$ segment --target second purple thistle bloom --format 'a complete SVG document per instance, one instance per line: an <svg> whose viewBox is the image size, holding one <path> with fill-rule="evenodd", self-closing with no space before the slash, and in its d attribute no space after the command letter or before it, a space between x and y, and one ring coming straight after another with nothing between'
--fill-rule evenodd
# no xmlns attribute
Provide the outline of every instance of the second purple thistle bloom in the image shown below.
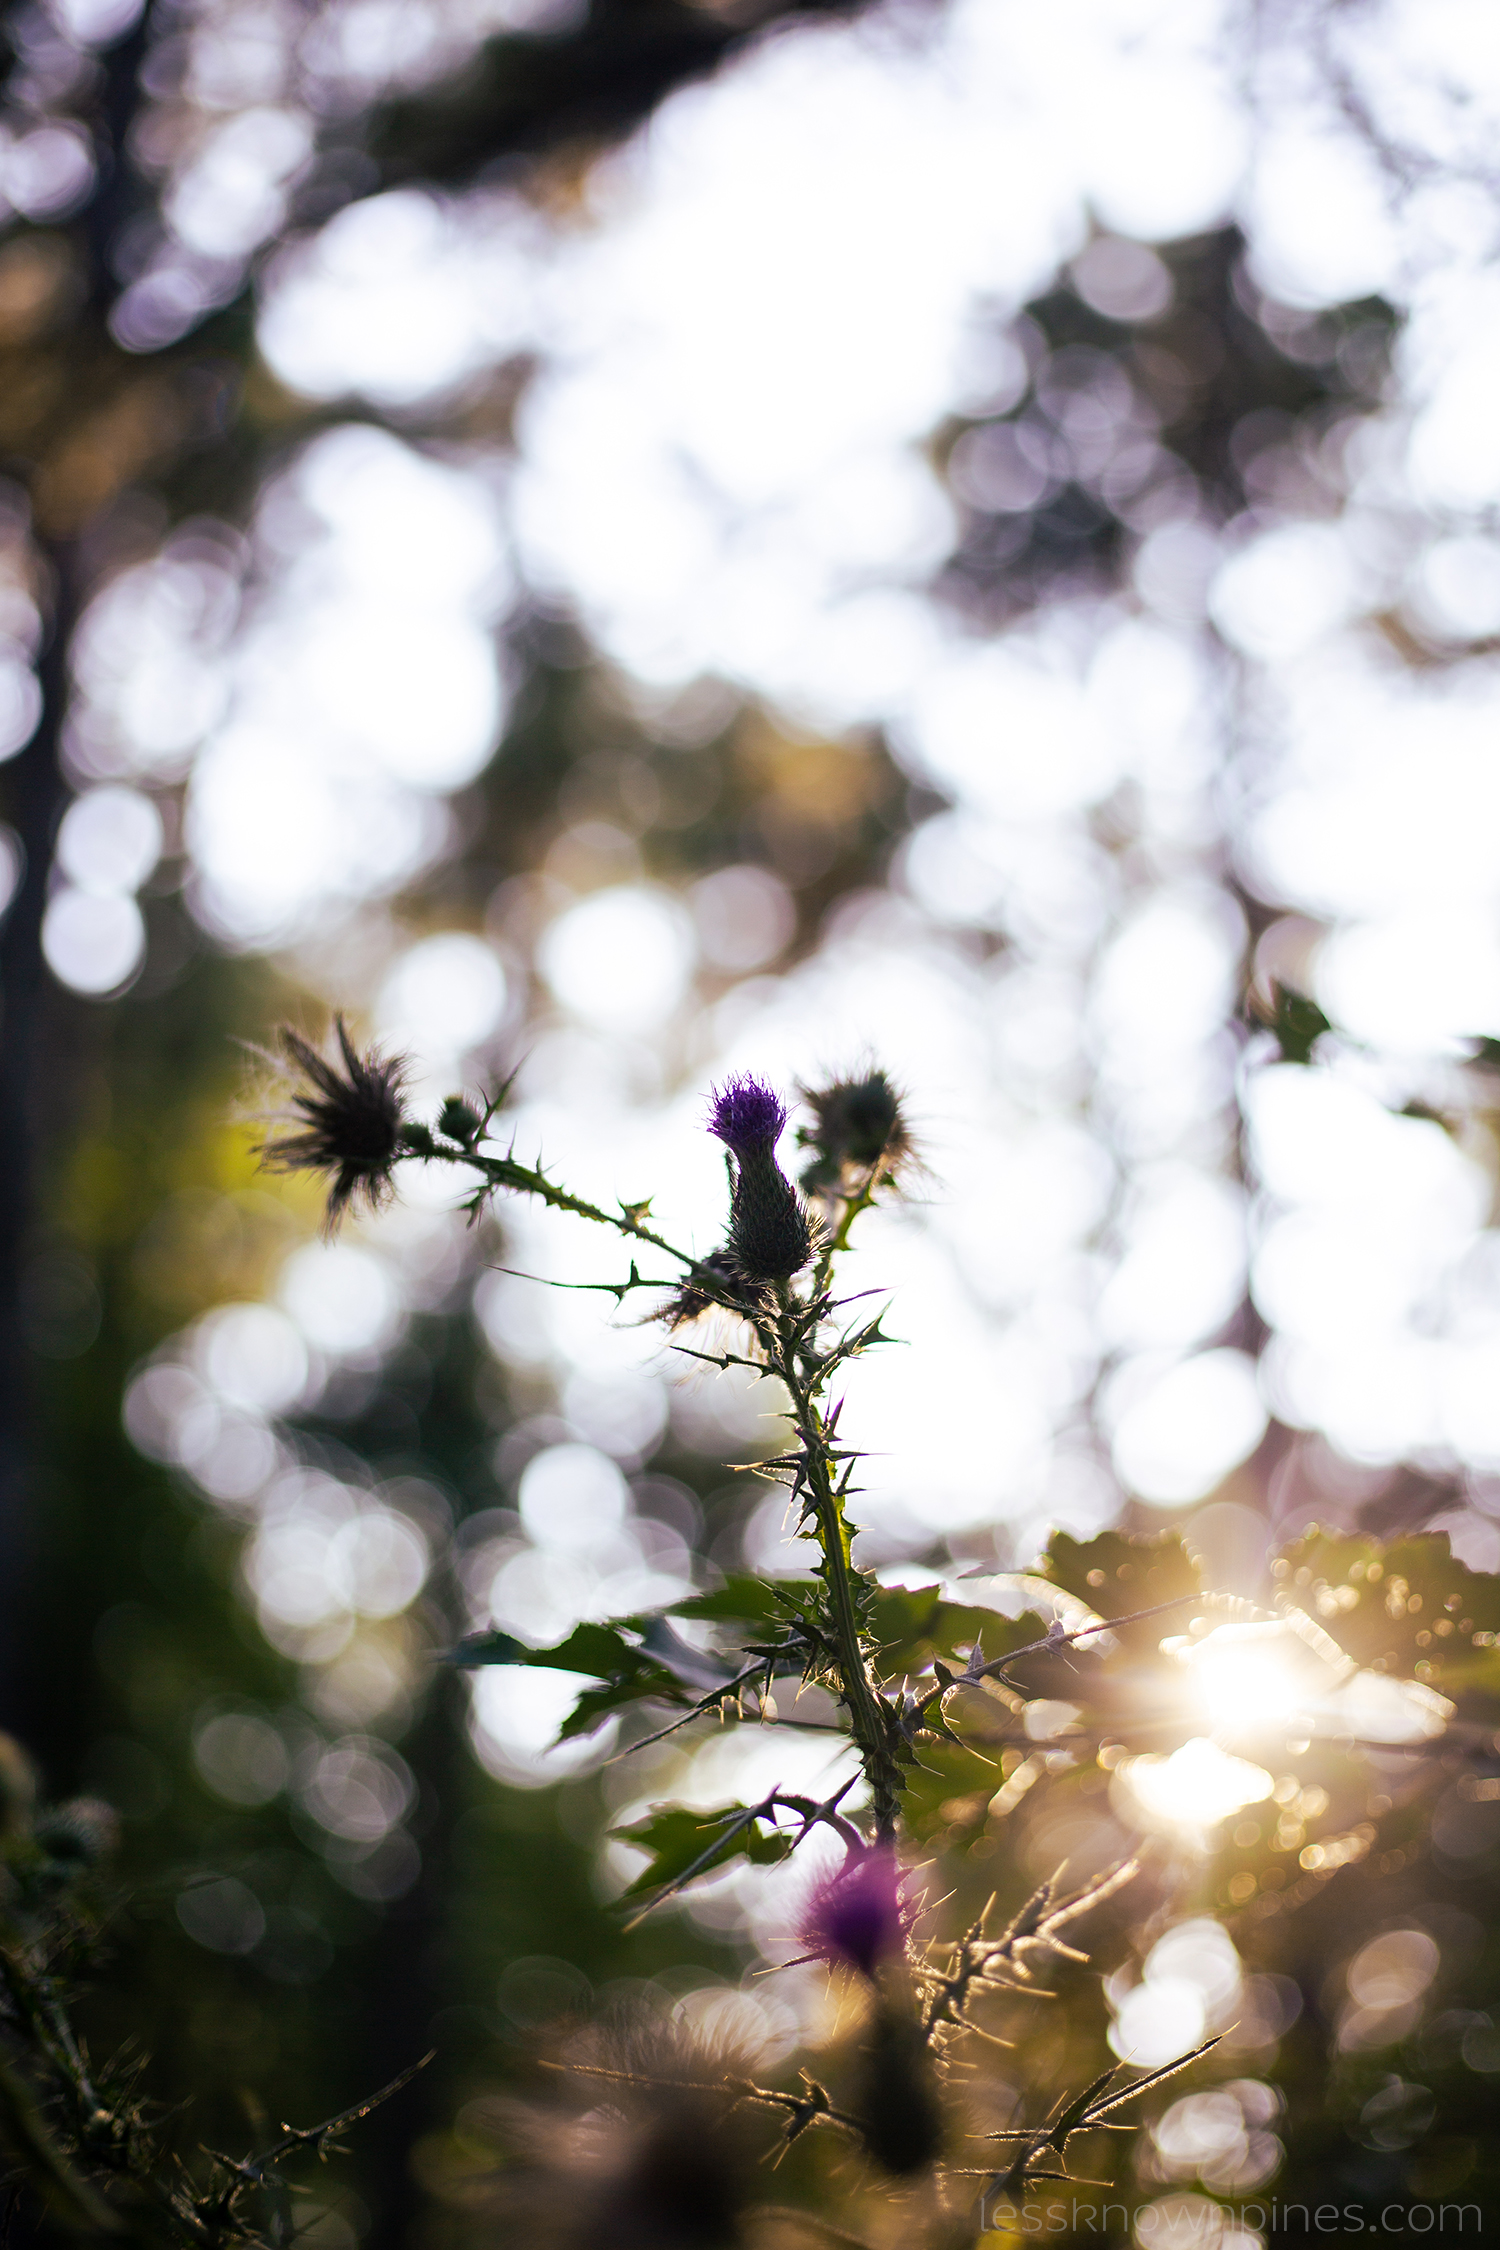
<svg viewBox="0 0 1500 2250"><path fill-rule="evenodd" d="M901 1896L901 1868L894 1852L886 1845L851 1848L844 1864L820 1884L808 1904L800 1925L800 1936L810 1953L832 1964L850 1967L873 1979L882 1961L904 1952L906 1919Z"/></svg>

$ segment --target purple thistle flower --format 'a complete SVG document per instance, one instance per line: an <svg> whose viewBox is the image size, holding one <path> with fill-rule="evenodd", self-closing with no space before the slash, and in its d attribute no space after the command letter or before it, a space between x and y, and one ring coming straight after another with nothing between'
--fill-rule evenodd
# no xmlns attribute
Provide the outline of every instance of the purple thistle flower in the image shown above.
<svg viewBox="0 0 1500 2250"><path fill-rule="evenodd" d="M775 1091L746 1073L730 1078L722 1089L714 1089L708 1129L741 1158L772 1150L787 1122L787 1110Z"/></svg>
<svg viewBox="0 0 1500 2250"><path fill-rule="evenodd" d="M807 1215L799 1197L776 1163L774 1147L787 1122L787 1108L772 1088L752 1076L739 1073L713 1092L708 1128L732 1151L732 1202L728 1250L742 1279L752 1282L785 1281L805 1266L813 1248Z"/></svg>
<svg viewBox="0 0 1500 2250"><path fill-rule="evenodd" d="M851 1967L873 1979L881 1960L904 1952L906 1923L901 1896L901 1870L894 1851L887 1845L851 1847L843 1865L820 1884L810 1900L800 1926L800 1938L809 1953L834 1964Z"/></svg>

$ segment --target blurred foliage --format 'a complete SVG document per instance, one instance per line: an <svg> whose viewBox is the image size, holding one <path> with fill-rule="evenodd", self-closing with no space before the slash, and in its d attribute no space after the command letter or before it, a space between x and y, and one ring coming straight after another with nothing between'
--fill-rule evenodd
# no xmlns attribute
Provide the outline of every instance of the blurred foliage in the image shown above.
<svg viewBox="0 0 1500 2250"><path fill-rule="evenodd" d="M488 40L454 77L378 106L368 139L383 184L426 179L450 186L466 185L524 157L612 142L638 124L673 88L708 74L767 29L799 21L846 19L859 13L866 0L750 0L748 5L709 8L667 0L591 0L578 20L531 33L507 33Z"/></svg>
<svg viewBox="0 0 1500 2250"><path fill-rule="evenodd" d="M1092 2139L1076 2189L1036 2183L1014 2238L1041 2224L1076 2242L1176 2185L1203 2188L1252 2217L1257 2207L1335 2201L1373 2227L1381 2210L1457 2196L1473 2212L1494 2209L1500 2176L1481 2132L1485 2075L1500 2064L1492 2028L1500 1969L1486 1904L1500 1843L1496 1692L1489 1660L1500 1580L1455 1562L1441 1533L1387 1543L1309 1531L1271 1564L1275 1609L1215 1595L1179 1537L1054 1536L1032 1585L1053 1584L1117 1627L1099 1654L1062 1644L973 1685L947 1677L944 1738L920 1742L905 1810L927 1854L918 1935L939 1978L962 1973L963 1954L932 1940L969 1923L1004 1942L1010 1982L965 1981L965 2014L984 2038L960 2083L970 2132L1001 2120L1019 2143L1109 2060L1090 1960L1128 1991L1155 1935L1195 1913L1216 1915L1238 1949L1244 1973L1222 2002L1214 2064L1177 2086L1146 2084L1145 2114L1161 2128L1125 2147ZM1362 1742L1326 1713L1313 1722L1276 1703L1276 1669L1246 1676L1233 1732L1268 1769L1227 1818L1184 1786L1170 1818L1142 1821L1132 1779L1201 1740L1202 1709L1185 1667L1218 1633L1230 1655L1275 1647L1298 1696L1317 1706L1331 1685L1372 1677L1453 1696L1447 1729L1427 1740ZM664 1805L623 1833L647 1858L627 1896L662 1896L713 1875L730 1856L781 1857L791 1839L767 1805L696 1813ZM884 1676L913 1678L982 1644L986 1657L1042 1638L1042 1618L960 1606L927 1587L879 1594ZM795 2189L879 2241L892 2187L841 2162L837 2115L795 2173ZM810 2061L809 2083L858 2108L859 2034L846 2018L852 1992ZM1273 2126L1276 2141L1206 2130L1203 2088L1228 2082L1248 2128ZM433 2177L454 2208L495 2209L456 2145ZM683 1606L742 1631L758 1610L749 1584ZM972 2240L917 2203L901 2219L908 2240ZM1179 1607L1175 1632L1135 1614L1145 1594ZM950 2139L949 2160L984 2180L982 2153ZM498 2114L490 2127L494 2156L515 2145ZM1199 2101L1198 2143L1172 2122ZM589 1655L575 1642L554 1654L582 1667ZM1065 1863L1072 1902L1053 1886Z"/></svg>
<svg viewBox="0 0 1500 2250"><path fill-rule="evenodd" d="M160 350L125 349L110 330L127 230L148 227L158 177L137 161L168 81L169 28L151 17L96 59L67 49L32 10L12 6L9 96L19 131L41 111L75 119L95 146L95 184L76 214L51 224L13 221L0 245L0 463L30 524L23 593L39 609L48 704L34 742L0 772L0 814L21 838L27 877L3 929L6 1037L0 1105L13 1296L4 1312L7 1437L30 1422L29 1467L11 1460L0 1505L0 1618L8 1708L55 1790L88 1788L125 1815L104 1971L82 2001L84 2029L101 2054L131 2043L150 2054L156 2096L194 2095L193 2131L232 2147L258 2103L277 2116L322 2116L394 2075L437 2037L444 2061L358 2141L343 2202L359 2231L405 2240L415 2191L405 2156L419 2122L453 2114L456 2070L490 2071L509 2034L492 2001L501 1969L519 1956L564 1955L602 1986L626 1964L588 1873L595 1785L518 1795L490 1782L462 1749L451 1681L391 1722L423 1783L422 1882L391 1906L350 1895L286 1804L226 1805L193 1762L193 1728L222 1708L307 1732L297 1672L252 1626L235 1585L241 1532L127 1443L118 1418L126 1375L162 1338L216 1303L252 1299L313 1215L299 1184L258 1180L240 1115L245 1070L233 1039L271 1022L287 1002L269 970L220 955L183 909L179 856L148 900L148 967L126 1000L103 1010L46 979L36 950L53 834L62 809L67 637L91 590L197 513L237 522L284 451L331 417L285 395L255 363L247 272L230 302ZM723 706L721 746L691 762L627 717L577 635L541 620L518 630L512 656L526 676L506 750L467 805L467 850L408 906L413 922L480 912L501 878L529 878L558 838L606 825L635 786L663 869L711 868L744 827L812 884L805 927L839 890L874 879L900 817L901 785L876 746L827 745L821 766L758 714ZM459 1514L497 1502L489 1451L509 1412L491 1360L478 1352L461 1300L428 1319L379 1386L303 1432L304 1457L373 1478L399 1462L441 1485ZM501 42L504 116L477 126L488 155L512 133L518 60L538 49L517 147L614 132L745 36L693 10L606 12L578 38ZM215 1879L242 1886L267 1926L253 1953L194 1941L176 1903ZM630 1950L634 1974L669 1964L683 1946L672 1932ZM666 1464L713 1491L723 1470L693 1458ZM602 40L612 87L602 109L593 91Z"/></svg>
<svg viewBox="0 0 1500 2250"><path fill-rule="evenodd" d="M1267 301L1249 276L1239 229L1230 226L1144 254L1159 264L1160 286L1136 283L1141 306L1104 311L1086 297L1089 252L1074 262L1074 278L1030 302L1002 332L1008 343L995 412L954 418L933 441L962 514L962 533L936 587L976 625L1001 626L1050 598L1103 592L1119 581L1137 537L1196 516L1222 526L1254 504L1294 502L1311 514L1331 513L1342 486L1341 448L1354 422L1380 404L1395 325L1393 308L1376 298L1301 314Z"/></svg>

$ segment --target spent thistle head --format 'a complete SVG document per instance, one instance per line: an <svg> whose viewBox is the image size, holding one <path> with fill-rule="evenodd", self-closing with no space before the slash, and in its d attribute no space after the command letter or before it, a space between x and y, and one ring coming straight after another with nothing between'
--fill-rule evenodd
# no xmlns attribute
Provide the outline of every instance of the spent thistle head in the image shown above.
<svg viewBox="0 0 1500 2250"><path fill-rule="evenodd" d="M552 2103L512 2107L509 2120L514 2159L497 2178L496 2212L507 2240L524 2241L535 2250L588 2250L607 2241L614 2250L734 2250L745 2241L744 2222L753 2204L756 2180L747 2122L738 2106L746 2058L732 2048L667 2023L619 2019L569 2043L558 2074L561 2084Z"/></svg>
<svg viewBox="0 0 1500 2250"><path fill-rule="evenodd" d="M290 1097L292 1132L270 1132L258 1151L267 1169L329 1174L325 1225L331 1233L350 1205L362 1197L373 1210L391 1193L391 1170L404 1144L406 1059L388 1058L371 1048L362 1056L352 1044L343 1016L334 1018L339 1058L329 1062L295 1031L283 1026L279 1039L303 1083Z"/></svg>
<svg viewBox="0 0 1500 2250"><path fill-rule="evenodd" d="M120 1838L120 1818L114 1808L99 1798L76 1798L45 1808L36 1818L34 1834L56 1869L77 1875L101 1862L117 1849Z"/></svg>
<svg viewBox="0 0 1500 2250"><path fill-rule="evenodd" d="M837 1187L852 1175L873 1174L889 1177L912 1155L914 1144L897 1089L884 1070L873 1065L863 1072L838 1079L819 1089L799 1088L803 1099L813 1116L813 1124L799 1129L797 1142L814 1153L802 1176L803 1185L815 1193Z"/></svg>
<svg viewBox="0 0 1500 2250"><path fill-rule="evenodd" d="M710 1252L686 1279L675 1287L664 1305L652 1317L674 1331L690 1324L714 1310L747 1314L754 1310L754 1300L747 1294L739 1268L729 1251L723 1247Z"/></svg>

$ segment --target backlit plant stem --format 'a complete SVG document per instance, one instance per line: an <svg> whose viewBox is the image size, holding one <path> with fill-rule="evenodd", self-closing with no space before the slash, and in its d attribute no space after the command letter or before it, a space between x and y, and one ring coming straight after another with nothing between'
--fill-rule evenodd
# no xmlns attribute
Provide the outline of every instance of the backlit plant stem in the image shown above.
<svg viewBox="0 0 1500 2250"><path fill-rule="evenodd" d="M787 1285L781 1285L776 1322L757 1324L771 1370L781 1379L791 1402L790 1418L802 1449L802 1473L810 1493L835 1646L840 1698L845 1707L871 1795L880 1841L894 1841L900 1809L901 1773L891 1745L888 1715L871 1679L860 1632L849 1531L835 1477L830 1433L817 1398L825 1378L816 1359L805 1373L795 1305Z"/></svg>
<svg viewBox="0 0 1500 2250"><path fill-rule="evenodd" d="M817 1353L808 1351L805 1327L788 1283L777 1284L775 1315L753 1321L769 1371L781 1380L790 1401L789 1417L801 1448L802 1474L808 1490L827 1594L839 1699L845 1708L871 1796L878 1836L885 1842L895 1839L900 1809L901 1767L893 1746L888 1712L872 1682L861 1635L849 1530L835 1474L831 1436L818 1399L827 1378ZM642 1223L629 1209L616 1215L577 1196L512 1157L488 1157L435 1144L429 1154L470 1165L481 1173L490 1192L500 1189L532 1195L549 1206L605 1226L630 1239L647 1242L695 1273L700 1263ZM874 1174L850 1201L840 1228L818 1261L818 1287L824 1286L835 1254L846 1246L851 1221L873 1201Z"/></svg>
<svg viewBox="0 0 1500 2250"><path fill-rule="evenodd" d="M698 1262L626 1212L612 1213L570 1193L545 1177L541 1170L523 1165L510 1156L491 1158L465 1151L451 1150L436 1146L418 1153L472 1166L483 1174L491 1190L501 1188L534 1196L549 1206L608 1227L629 1238L650 1244L686 1267L694 1268Z"/></svg>

